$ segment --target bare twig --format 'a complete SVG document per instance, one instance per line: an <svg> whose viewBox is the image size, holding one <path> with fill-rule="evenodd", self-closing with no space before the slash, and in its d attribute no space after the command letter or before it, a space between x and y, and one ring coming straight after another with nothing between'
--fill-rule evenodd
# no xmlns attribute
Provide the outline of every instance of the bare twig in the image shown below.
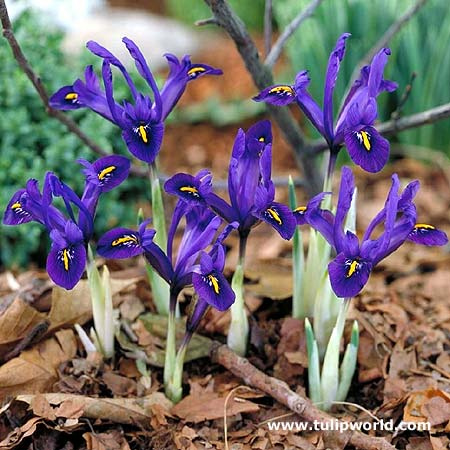
<svg viewBox="0 0 450 450"><path fill-rule="evenodd" d="M210 8L219 25L226 30L234 42L251 76L256 87L261 90L274 83L272 74L269 68L263 65L259 57L258 51L245 26L241 20L231 8L225 0L205 0L205 2ZM279 126L292 149L299 165L303 170L309 193L319 192L321 188L321 179L314 161L307 149L307 144L301 130L288 109L268 105L268 110Z"/></svg>
<svg viewBox="0 0 450 450"><path fill-rule="evenodd" d="M266 58L271 50L272 40L272 21L273 9L272 0L265 0L264 26L264 38L265 52Z"/></svg>
<svg viewBox="0 0 450 450"><path fill-rule="evenodd" d="M352 432L348 431L339 431L337 426L333 426L339 421L331 416L320 410L313 405L310 400L299 395L292 391L285 382L269 376L265 374L254 366L246 359L238 356L226 346L219 343L212 346L211 355L212 360L222 365L235 375L240 378L249 386L259 389L267 394L296 413L305 420L311 423L323 425L319 427L322 430L334 430L323 432L325 439L329 440L334 444L333 448L343 448L349 444L359 449L376 450L395 450L395 447L388 443L385 439L371 436L365 434L357 431ZM335 424L330 427L330 423ZM344 430L345 426L340 429Z"/></svg>
<svg viewBox="0 0 450 450"><path fill-rule="evenodd" d="M210 18L202 19L195 22L196 27L197 26L214 25L218 25L218 24L217 20L213 17Z"/></svg>
<svg viewBox="0 0 450 450"><path fill-rule="evenodd" d="M428 0L416 0L416 2L401 16L390 26L377 42L364 56L356 65L351 77L349 84L350 87L358 77L361 67L368 64L379 50L387 46L390 41L413 17L425 4Z"/></svg>
<svg viewBox="0 0 450 450"><path fill-rule="evenodd" d="M305 9L300 12L286 27L276 42L273 46L270 52L267 56L265 61L265 65L269 67L273 67L273 66L280 56L283 49L287 41L292 35L306 19L310 17L323 0L312 0Z"/></svg>
<svg viewBox="0 0 450 450"><path fill-rule="evenodd" d="M438 121L446 119L450 117L450 103L447 103L424 111L397 119L390 120L374 126L380 133L387 137L392 136L402 131L437 122ZM312 153L320 153L328 148L326 143L324 140L320 139L310 146Z"/></svg>
<svg viewBox="0 0 450 450"><path fill-rule="evenodd" d="M35 73L24 54L13 32L7 8L4 0L0 0L0 18L3 29L3 35L7 41L18 64L32 83L46 109L47 113L66 126L69 131L74 134L88 147L94 152L102 156L108 155L109 153L97 145L92 139L87 136L73 120L61 111L54 109L49 106L49 96L39 76ZM145 171L138 167L132 167L132 173L139 176L145 176Z"/></svg>

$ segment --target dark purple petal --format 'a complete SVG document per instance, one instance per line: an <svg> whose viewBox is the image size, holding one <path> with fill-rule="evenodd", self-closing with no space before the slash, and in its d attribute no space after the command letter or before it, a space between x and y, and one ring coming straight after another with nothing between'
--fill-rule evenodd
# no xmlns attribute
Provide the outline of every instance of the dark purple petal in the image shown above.
<svg viewBox="0 0 450 450"><path fill-rule="evenodd" d="M226 222L231 223L238 220L237 212L224 200L215 194L211 193L206 196L206 202L209 207L217 214L225 220Z"/></svg>
<svg viewBox="0 0 450 450"><path fill-rule="evenodd" d="M389 82L383 85L383 74L385 66L388 61L388 57L391 53L390 48L382 48L374 57L370 65L370 70L368 82L368 93L370 97L376 97L382 90L387 88L388 90L392 91L395 83Z"/></svg>
<svg viewBox="0 0 450 450"><path fill-rule="evenodd" d="M440 246L444 245L448 243L448 238L445 232L434 227L434 226L427 224L420 223L415 225L413 229L409 235L407 239L417 244L420 244L428 246Z"/></svg>
<svg viewBox="0 0 450 450"><path fill-rule="evenodd" d="M153 268L166 282L171 283L174 279L174 273L172 265L170 261L166 255L158 245L153 242L147 242L144 247L144 255L149 263ZM185 286L179 286L180 289Z"/></svg>
<svg viewBox="0 0 450 450"><path fill-rule="evenodd" d="M47 271L51 279L58 285L66 289L70 290L78 283L85 269L86 261L86 250L83 242L79 242L74 244L70 244L66 247L62 248L58 245L53 245L47 258Z"/></svg>
<svg viewBox="0 0 450 450"><path fill-rule="evenodd" d="M91 183L97 185L102 193L107 192L121 184L128 176L130 168L130 160L126 157L115 155L111 155L99 159L91 164L85 160L78 160L78 162L86 168L82 171L86 176L86 180Z"/></svg>
<svg viewBox="0 0 450 450"><path fill-rule="evenodd" d="M253 97L253 100L257 102L263 102L274 105L280 106L284 106L290 104L296 100L296 93L294 87L295 86L282 84L276 84L278 85L271 86L261 91L257 96Z"/></svg>
<svg viewBox="0 0 450 450"><path fill-rule="evenodd" d="M324 130L328 141L332 141L334 136L333 125L333 93L340 65L345 53L345 41L350 35L350 33L343 33L338 39L334 49L330 55L328 63L325 81L324 92L323 112L324 118Z"/></svg>
<svg viewBox="0 0 450 450"><path fill-rule="evenodd" d="M296 225L297 225L296 220L291 210L285 205L276 202L272 202L263 210L254 215L269 224L279 233L282 238L287 240L291 239L294 233Z"/></svg>
<svg viewBox="0 0 450 450"><path fill-rule="evenodd" d="M368 281L372 267L371 261L359 260L356 258L349 258L340 252L334 260L329 263L328 268L331 285L333 290L338 297L343 298L351 298L357 295L362 289Z"/></svg>
<svg viewBox="0 0 450 450"><path fill-rule="evenodd" d="M189 308L190 310L187 318L186 325L186 332L191 334L195 332L202 318L210 306L206 301L201 298L196 298L193 308Z"/></svg>
<svg viewBox="0 0 450 450"><path fill-rule="evenodd" d="M13 195L5 210L3 220L3 224L8 225L17 225L29 222L35 220L33 215L25 209L25 205L23 205L22 198L25 195L26 191L25 189L20 189Z"/></svg>
<svg viewBox="0 0 450 450"><path fill-rule="evenodd" d="M247 147L250 144L257 143L260 145L256 148L260 151L264 151L264 146L271 144L273 139L271 127L271 122L268 120L261 120L250 127L245 134Z"/></svg>
<svg viewBox="0 0 450 450"><path fill-rule="evenodd" d="M215 270L210 271L212 272L202 272L201 274L195 273L192 274L192 283L199 297L210 305L221 311L225 311L234 303L235 295L228 282L222 273Z"/></svg>
<svg viewBox="0 0 450 450"><path fill-rule="evenodd" d="M143 253L139 237L137 232L133 230L125 228L115 228L105 233L99 240L97 246L97 253L105 258L118 259L124 259L133 257Z"/></svg>
<svg viewBox="0 0 450 450"><path fill-rule="evenodd" d="M122 136L129 150L136 158L149 164L153 163L161 147L163 137L164 129L163 123L157 122L151 122L138 125L133 128L123 129Z"/></svg>
<svg viewBox="0 0 450 450"><path fill-rule="evenodd" d="M207 171L203 171L195 177L185 173L178 173L165 182L164 187L165 191L170 194L175 195L189 203L198 204L205 204L205 195L208 195L211 191L212 187L211 178L211 174Z"/></svg>
<svg viewBox="0 0 450 450"><path fill-rule="evenodd" d="M305 215L307 208L307 206L299 206L292 211L297 224L298 225L302 225L307 224L306 218Z"/></svg>
<svg viewBox="0 0 450 450"><path fill-rule="evenodd" d="M72 110L77 109L86 106L80 102L78 93L74 89L74 85L69 86L65 86L61 88L50 97L49 101L49 105L53 108L61 110Z"/></svg>
<svg viewBox="0 0 450 450"><path fill-rule="evenodd" d="M190 81L194 80L202 76L207 75L222 75L223 73L222 69L215 68L206 64L196 63L191 63L187 71L187 75Z"/></svg>
<svg viewBox="0 0 450 450"><path fill-rule="evenodd" d="M353 162L361 167L368 172L375 173L381 170L386 164L389 158L389 142L378 133L375 128L369 126L364 128L359 131L346 130L344 137L348 152Z"/></svg>

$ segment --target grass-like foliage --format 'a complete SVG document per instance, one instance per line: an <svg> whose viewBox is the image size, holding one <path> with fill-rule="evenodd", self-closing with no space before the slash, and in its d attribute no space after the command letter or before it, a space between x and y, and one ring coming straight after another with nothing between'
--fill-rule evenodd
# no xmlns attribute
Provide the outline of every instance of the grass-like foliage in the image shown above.
<svg viewBox="0 0 450 450"><path fill-rule="evenodd" d="M340 1L325 1L316 10L312 18L308 19L289 41L286 48L292 69L280 82L292 80L292 74L304 69L310 70L311 81L310 91L314 98L321 99L323 95L322 77L325 72L329 49L333 46L336 35L346 31L352 33L351 41L340 71L336 88L336 98L342 98L355 66L361 58L382 35L413 3L409 0L379 0L372 2L364 0L344 0ZM450 11L447 0L436 0L425 5L389 43L393 55L386 71L386 78L397 81L399 85L397 96L401 96L410 79L413 72L417 74L410 97L402 110L405 115L415 113L448 102L448 92L446 88L450 77L450 55L447 48L450 37ZM449 155L450 130L447 123L441 122L430 126L420 127L403 133L398 136L399 142L444 150ZM284 28L300 10L306 6L310 0L274 0L275 18L280 29ZM379 104L380 119L388 119L391 112L396 108L396 104L386 104L387 98L383 98Z"/></svg>

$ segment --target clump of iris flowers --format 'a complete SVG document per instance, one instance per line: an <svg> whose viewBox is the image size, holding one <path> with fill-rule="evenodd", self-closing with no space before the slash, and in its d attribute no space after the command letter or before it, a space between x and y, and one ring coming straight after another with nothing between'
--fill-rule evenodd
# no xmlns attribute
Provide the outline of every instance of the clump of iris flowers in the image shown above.
<svg viewBox="0 0 450 450"><path fill-rule="evenodd" d="M87 260L87 246L93 234L93 225L96 209L100 195L112 189L120 184L127 178L130 167L130 162L126 157L111 155L97 160L92 164L84 160L79 161L84 167L84 172L86 179L84 191L81 198L52 172L47 172L41 194L37 180L31 179L26 183L26 188L18 190L13 196L8 204L4 214L3 223L7 225L18 225L33 221L41 223L48 231L52 244L47 260L47 270L53 282L66 289L72 289L80 279L85 269ZM61 211L52 204L54 197L61 197L65 206L65 211ZM78 215L74 209L78 209Z"/></svg>
<svg viewBox="0 0 450 450"><path fill-rule="evenodd" d="M182 202L192 205L203 205L207 206L230 224L237 223L237 229L240 239L239 258L232 282L232 286L236 295L236 301L231 308L232 319L228 335L228 345L236 352L242 356L246 353L248 334L248 323L245 310L243 287L246 244L251 229L263 221L272 226L284 239L290 240L295 230L296 224L294 216L287 206L274 201L275 195L275 188L271 178L272 150L272 137L270 121L261 121L250 127L245 133L241 128L238 132L234 144L228 172L228 192L230 204L213 192L210 172L203 170L195 176L183 173L176 174L165 183L165 188L168 193L178 196Z"/></svg>
<svg viewBox="0 0 450 450"><path fill-rule="evenodd" d="M344 57L346 41L350 34L346 32L339 37L334 48L329 57L324 86L323 108L313 99L307 90L310 82L308 71L303 70L298 73L293 85L276 85L266 88L257 95L253 100L281 106L296 102L305 115L327 142L330 152L330 160L328 172L329 179L333 171L337 155L344 143L353 162L369 172L378 172L385 166L389 157L389 142L379 134L373 126L378 114L376 98L383 91L391 92L397 88L397 83L383 79L384 68L387 63L390 52L389 48L382 48L374 57L370 65L365 66L361 69L360 78L356 80L343 101L342 106L335 121L333 117L333 94L341 62Z"/></svg>
<svg viewBox="0 0 450 450"><path fill-rule="evenodd" d="M191 337L206 310L211 306L221 311L228 309L234 302L235 296L223 273L225 258L223 241L238 224L227 225L215 240L215 237L223 221L203 204L189 204L179 199L174 211L168 237L167 249L163 250L154 242L155 230L146 228L150 221L144 221L137 232L131 229L117 228L109 231L99 239L97 250L99 254L108 258L127 258L142 254L153 268L170 286L170 300L164 372L166 395L174 401L180 401L182 394L181 379L185 353ZM198 297L189 319L185 337L177 353L175 340L176 330L176 312L179 295L182 289L189 285L193 285ZM173 240L183 218L186 224L176 257L173 254Z"/></svg>

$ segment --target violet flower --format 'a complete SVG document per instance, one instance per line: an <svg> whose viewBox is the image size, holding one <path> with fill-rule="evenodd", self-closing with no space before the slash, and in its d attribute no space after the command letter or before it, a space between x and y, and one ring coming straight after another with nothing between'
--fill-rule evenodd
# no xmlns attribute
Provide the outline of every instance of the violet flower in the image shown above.
<svg viewBox="0 0 450 450"><path fill-rule="evenodd" d="M350 231L344 231L344 222L346 215L349 210L355 187L353 174L348 167L343 167L338 202L335 214L320 208L320 203L326 193L320 194L312 199L306 207L297 208L295 214L299 224L307 223L321 233L335 251L337 255L330 263L328 267L331 285L337 296L343 298L350 298L358 294L366 284L372 271L377 264L396 250L407 240L424 245L445 245L448 241L447 235L433 226L417 222L417 212L413 201L419 187L418 180L409 183L399 196L399 180L397 174L392 175L392 185L383 209L376 216L369 225L361 241ZM384 222L384 231L376 238L371 237L375 228Z"/></svg>
<svg viewBox="0 0 450 450"><path fill-rule="evenodd" d="M87 257L86 247L93 234L93 222L99 197L102 193L107 192L123 182L128 177L130 162L126 157L112 155L100 159L91 164L84 160L80 161L85 167L86 182L84 192L81 198L55 175L51 171L46 173L42 194L39 189L38 181L33 179L28 181L25 189L21 189L14 194L7 207L2 222L7 225L17 225L35 221L45 226L52 241L51 249L47 258L47 271L51 279L57 284L67 289L72 289L80 279L85 269ZM65 206L65 213L61 212L52 203L54 197L61 197ZM78 215L73 209L78 210Z"/></svg>
<svg viewBox="0 0 450 450"><path fill-rule="evenodd" d="M203 170L195 176L183 173L177 174L165 182L164 189L170 194L175 195L188 204L202 204L208 206L229 223L239 222L238 232L242 238L246 238L252 228L262 221L272 226L284 239L289 240L293 235L295 228L295 220L289 208L285 205L274 201L275 188L271 180L272 144L271 126L269 121L260 121L248 129L246 133L240 128L235 140L228 173L228 191L231 205L212 192L211 175L208 170Z"/></svg>
<svg viewBox="0 0 450 450"><path fill-rule="evenodd" d="M142 254L163 279L170 285L171 297L171 311L175 311L176 301L177 296L185 286L192 284L200 296L213 306L220 310L227 309L234 302L234 296L225 277L217 269L218 265L210 265L207 261L204 251L212 242L221 224L222 220L207 208L201 205L191 206L180 200L175 209L170 229L168 235L168 244L167 253L162 250L153 240L156 231L146 228L149 221L143 222L137 231L124 228L116 228L105 233L98 241L97 251L102 257L122 259L128 258ZM173 240L177 229L183 216L186 221L186 225L181 242L179 246L176 259L172 255ZM222 242L236 225L227 227L216 241L215 245L222 245Z"/></svg>
<svg viewBox="0 0 450 450"><path fill-rule="evenodd" d="M377 117L377 107L376 98L383 91L391 92L397 88L397 84L391 81L383 79L383 71L391 51L387 48L381 49L374 57L370 65L363 67L359 79L355 81L345 99L335 122L333 118L333 94L340 65L345 53L345 43L350 34L345 32L338 39L334 49L330 55L325 80L323 106L322 109L307 91L310 81L307 71L298 72L294 85L277 85L266 88L257 95L253 100L281 106L290 104L295 101L317 130L325 139L329 147L331 154L329 175L332 171L337 154L344 143L353 162L369 172L379 172L388 161L389 153L389 142L379 134L373 125Z"/></svg>
<svg viewBox="0 0 450 450"><path fill-rule="evenodd" d="M170 70L167 80L160 91L142 53L133 41L125 37L123 41L135 62L138 71L148 84L152 93L153 100L146 94L139 92L123 64L109 51L94 41L89 41L86 46L91 52L103 59L102 75L105 91L101 89L99 81L93 70L92 66L88 66L85 71L85 82L79 79L75 81L73 85L61 87L50 99L50 105L55 108L66 110L87 107L109 120L121 128L122 132L122 137L131 153L137 158L149 164L153 163L161 147L164 127L163 122L172 110L183 93L188 82L204 75L219 75L223 72L205 64L195 64L191 63L189 56L184 56L180 62L173 54L166 54ZM120 105L114 100L112 81L111 65L117 67L121 72L128 85L133 99L133 103L125 101Z"/></svg>

